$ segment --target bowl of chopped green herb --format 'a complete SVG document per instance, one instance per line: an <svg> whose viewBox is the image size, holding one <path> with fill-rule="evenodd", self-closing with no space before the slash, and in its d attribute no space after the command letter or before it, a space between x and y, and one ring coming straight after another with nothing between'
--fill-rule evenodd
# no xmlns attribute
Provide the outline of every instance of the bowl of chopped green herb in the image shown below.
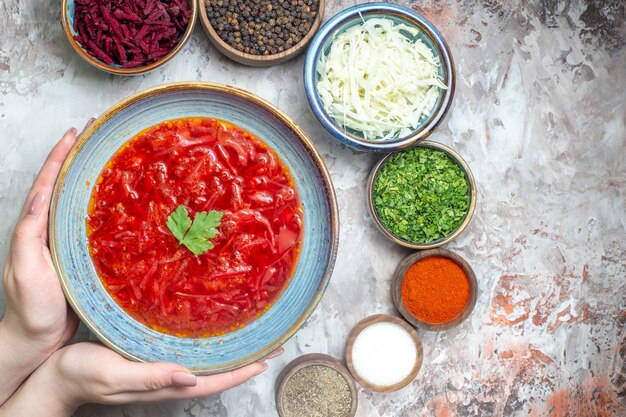
<svg viewBox="0 0 626 417"><path fill-rule="evenodd" d="M445 145L430 141L424 141L413 148L392 153L384 157L375 165L370 174L367 185L368 206L375 223L379 230L392 241L400 245L418 250L434 248L447 244L457 237L468 225L472 217L476 203L476 190L474 178L469 167L460 155Z"/></svg>

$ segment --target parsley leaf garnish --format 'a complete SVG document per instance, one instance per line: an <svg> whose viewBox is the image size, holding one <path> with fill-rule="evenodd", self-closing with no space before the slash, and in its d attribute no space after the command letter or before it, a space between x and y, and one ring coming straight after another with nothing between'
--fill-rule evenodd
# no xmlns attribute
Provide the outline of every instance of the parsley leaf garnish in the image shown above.
<svg viewBox="0 0 626 417"><path fill-rule="evenodd" d="M187 210L183 205L179 205L177 208L167 219L166 225L179 242L179 244L186 246L192 252L196 255L201 255L215 246L208 240L214 238L217 234L217 227L220 226L223 213L219 211L212 210L208 212L197 212L192 222Z"/></svg>

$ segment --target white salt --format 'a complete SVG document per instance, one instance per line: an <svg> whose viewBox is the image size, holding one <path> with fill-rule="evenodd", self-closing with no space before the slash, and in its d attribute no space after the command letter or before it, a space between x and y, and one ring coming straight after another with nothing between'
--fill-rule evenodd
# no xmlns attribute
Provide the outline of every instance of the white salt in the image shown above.
<svg viewBox="0 0 626 417"><path fill-rule="evenodd" d="M355 370L361 378L372 384L382 386L390 386L402 381L411 373L417 359L417 349L413 340L408 332L398 325L387 322L380 322L369 326L362 330L355 339L352 349L352 362Z"/></svg>

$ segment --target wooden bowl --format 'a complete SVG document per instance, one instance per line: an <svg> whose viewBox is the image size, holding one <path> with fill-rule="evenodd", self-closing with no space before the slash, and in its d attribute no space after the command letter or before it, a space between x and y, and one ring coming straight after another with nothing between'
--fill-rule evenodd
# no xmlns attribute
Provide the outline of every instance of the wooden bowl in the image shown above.
<svg viewBox="0 0 626 417"><path fill-rule="evenodd" d="M407 321L417 328L425 330L434 331L444 330L456 326L467 318L473 310L476 303L478 290L478 285L475 274L472 268L462 257L455 253L445 249L439 248L417 252L409 255L400 262L393 275L391 287L391 294L395 305L398 310ZM452 260L458 264L465 272L469 280L470 288L469 298L463 310L454 318L448 322L435 324L422 321L413 316L405 306L402 300L401 291L403 278L409 267L419 260L431 256L441 256Z"/></svg>
<svg viewBox="0 0 626 417"><path fill-rule="evenodd" d="M161 66L173 58L182 49L189 39L196 24L198 4L196 0L188 0L191 13L187 26L179 41L170 52L157 61L149 64L130 68L124 68L119 65L109 65L87 53L78 42L74 38L75 33L73 28L74 10L74 0L62 0L62 25L67 38L74 49L87 63L101 70L112 74L123 75L136 75L148 72Z"/></svg>
<svg viewBox="0 0 626 417"><path fill-rule="evenodd" d="M297 43L285 51L270 55L255 55L242 52L234 48L224 41L214 29L210 23L207 13L205 2L209 0L198 0L199 6L201 23L209 39L216 48L227 57L239 63L250 66L261 67L269 66L286 62L294 58L304 51L306 46L308 45L319 28L323 19L325 3L324 0L319 0L318 12L309 32Z"/></svg>
<svg viewBox="0 0 626 417"><path fill-rule="evenodd" d="M400 318L389 314L377 314L365 318L355 325L349 334L345 350L345 355L347 366L355 380L366 389L377 392L392 392L403 388L409 384L417 375L421 367L423 360L423 349L421 339L415 329ZM353 363L352 354L354 343L359 334L366 328L374 324L383 322L387 322L399 326L408 332L416 346L417 354L415 363L409 375L401 381L395 384L387 386L383 386L370 383L361 377L356 370Z"/></svg>
<svg viewBox="0 0 626 417"><path fill-rule="evenodd" d="M348 416L353 417L356 412L358 404L358 392L356 388L355 382L350 373L342 363L333 357L325 354L313 353L301 356L292 361L282 370L277 379L275 388L276 394L275 398L277 410L280 417L285 415L285 408L282 396L283 396L285 382L295 373L299 370L305 367L315 365L327 366L340 373L344 378L348 384L351 394L353 400L351 406Z"/></svg>

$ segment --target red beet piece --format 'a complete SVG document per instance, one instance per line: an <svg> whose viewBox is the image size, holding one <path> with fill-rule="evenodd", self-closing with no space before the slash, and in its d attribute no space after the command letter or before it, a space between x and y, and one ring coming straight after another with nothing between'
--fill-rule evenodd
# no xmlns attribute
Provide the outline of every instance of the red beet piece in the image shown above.
<svg viewBox="0 0 626 417"><path fill-rule="evenodd" d="M115 38L113 38L116 48L117 56L119 59L119 63L120 61L122 65L123 64L127 63L127 55L126 51L123 46L121 41Z"/></svg>
<svg viewBox="0 0 626 417"><path fill-rule="evenodd" d="M145 4L145 7L143 11L144 15L149 15L152 11L156 4L156 1L158 0L147 0Z"/></svg>
<svg viewBox="0 0 626 417"><path fill-rule="evenodd" d="M90 49L94 53L97 58L110 65L114 62L112 58L109 56L96 45L93 41L89 40L88 39L87 44Z"/></svg>
<svg viewBox="0 0 626 417"><path fill-rule="evenodd" d="M75 11L72 25L76 34L74 38L90 55L108 64L116 64L126 68L141 66L157 61L171 51L179 41L189 21L190 13L187 0L75 0Z"/></svg>
<svg viewBox="0 0 626 417"><path fill-rule="evenodd" d="M142 19L138 16L131 12L129 8L128 7L124 7L125 10L121 9L115 9L114 13L113 14L116 18L120 20L124 20L137 23L142 23Z"/></svg>

